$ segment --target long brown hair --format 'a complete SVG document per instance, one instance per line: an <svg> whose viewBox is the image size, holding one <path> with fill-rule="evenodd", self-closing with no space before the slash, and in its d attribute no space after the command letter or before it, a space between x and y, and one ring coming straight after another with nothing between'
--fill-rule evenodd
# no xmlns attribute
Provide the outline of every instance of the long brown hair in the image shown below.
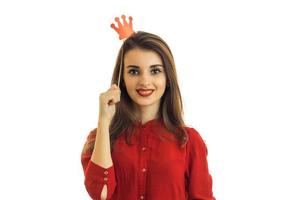
<svg viewBox="0 0 300 200"><path fill-rule="evenodd" d="M158 36L153 34L141 31L139 31L126 39L119 51L115 65L111 82L111 84L117 83L120 69L124 70L124 61L123 63L124 56L127 52L135 48L155 51L161 57L166 74L167 80L167 86L165 92L161 98L159 112L159 118L163 123L166 130L174 135L182 148L188 142L188 136L184 128L185 124L183 118L183 108L181 95L177 79L177 75L173 56L169 47L165 41ZM134 130L133 125L139 120L137 114L133 112L134 107L132 99L129 96L126 90L123 75L120 81L121 96L120 102L116 104L116 111L114 116L111 121L109 129L111 146L112 150L116 140L121 134L126 133L126 143L130 145L130 138ZM88 151L92 153L95 141L95 137L96 129L90 132L95 135L88 138L91 139L85 143L84 152ZM122 61L122 67L121 64L121 59Z"/></svg>

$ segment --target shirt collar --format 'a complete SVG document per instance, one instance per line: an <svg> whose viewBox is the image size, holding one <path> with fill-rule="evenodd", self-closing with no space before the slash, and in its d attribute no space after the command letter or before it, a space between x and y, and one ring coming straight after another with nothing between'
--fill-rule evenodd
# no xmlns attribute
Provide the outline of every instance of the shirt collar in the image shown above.
<svg viewBox="0 0 300 200"><path fill-rule="evenodd" d="M151 128L156 127L162 124L162 119L160 118L157 118L150 120L146 122L143 125L141 121L138 121L134 124L135 128L142 129L149 129L147 128L153 129Z"/></svg>

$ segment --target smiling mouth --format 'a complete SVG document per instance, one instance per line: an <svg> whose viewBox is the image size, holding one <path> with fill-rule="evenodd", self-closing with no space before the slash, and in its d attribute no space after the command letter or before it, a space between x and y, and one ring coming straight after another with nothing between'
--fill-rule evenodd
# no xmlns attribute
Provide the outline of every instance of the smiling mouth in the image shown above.
<svg viewBox="0 0 300 200"><path fill-rule="evenodd" d="M154 91L153 89L147 90L140 89L136 91L138 92L137 93L141 96L146 97L151 95Z"/></svg>

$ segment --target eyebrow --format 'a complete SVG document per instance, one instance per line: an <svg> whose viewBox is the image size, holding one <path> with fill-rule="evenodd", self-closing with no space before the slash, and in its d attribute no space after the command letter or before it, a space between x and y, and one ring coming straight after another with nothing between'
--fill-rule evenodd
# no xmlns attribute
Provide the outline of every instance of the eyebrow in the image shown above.
<svg viewBox="0 0 300 200"><path fill-rule="evenodd" d="M135 65L129 65L125 68L141 68L139 66ZM159 67L164 67L160 64L153 64L155 65L151 65L150 68Z"/></svg>

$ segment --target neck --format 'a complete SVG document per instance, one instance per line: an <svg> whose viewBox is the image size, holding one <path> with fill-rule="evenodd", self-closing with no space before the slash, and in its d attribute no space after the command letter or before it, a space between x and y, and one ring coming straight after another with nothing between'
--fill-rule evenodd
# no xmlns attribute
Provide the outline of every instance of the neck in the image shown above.
<svg viewBox="0 0 300 200"><path fill-rule="evenodd" d="M138 117L139 121L143 124L151 120L156 119L159 117L159 107L156 106L158 105L152 105L148 106L138 106L137 109Z"/></svg>

